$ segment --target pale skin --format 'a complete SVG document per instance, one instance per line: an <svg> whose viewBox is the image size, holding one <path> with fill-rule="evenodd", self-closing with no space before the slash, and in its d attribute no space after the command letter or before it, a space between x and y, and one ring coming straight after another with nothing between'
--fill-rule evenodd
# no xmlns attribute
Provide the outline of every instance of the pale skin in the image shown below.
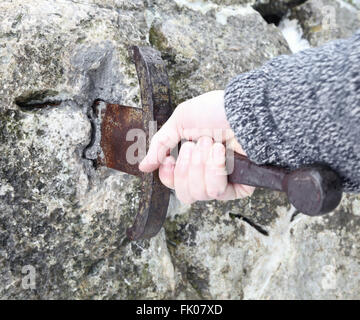
<svg viewBox="0 0 360 320"><path fill-rule="evenodd" d="M159 178L165 186L175 190L177 198L183 203L190 204L196 201L219 200L230 200L247 197L253 193L254 188L244 185L228 183L227 178L225 154L226 147L246 156L244 151L236 140L233 132L226 118L224 103L224 90L216 90L204 94L179 104L170 118L152 138L147 155L139 165L139 169L144 172L151 172L159 168ZM177 160L169 154L169 150L174 149L182 139L187 141L181 145Z"/></svg>

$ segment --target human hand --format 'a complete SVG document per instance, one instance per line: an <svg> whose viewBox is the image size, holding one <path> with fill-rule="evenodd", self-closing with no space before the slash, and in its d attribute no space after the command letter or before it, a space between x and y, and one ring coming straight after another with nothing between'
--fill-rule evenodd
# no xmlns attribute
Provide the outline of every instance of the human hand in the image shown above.
<svg viewBox="0 0 360 320"><path fill-rule="evenodd" d="M178 198L181 202L190 204L198 200L229 200L246 197L253 193L254 188L249 186L228 183L225 162L225 148L224 143L231 149L240 154L246 155L236 139L226 118L224 103L224 93L221 89L204 94L184 102L179 105L168 120L153 137L147 154L138 167L142 172L151 172L159 168L159 177L164 185L175 190ZM188 140L181 146L177 160L168 152L177 146L182 139Z"/></svg>

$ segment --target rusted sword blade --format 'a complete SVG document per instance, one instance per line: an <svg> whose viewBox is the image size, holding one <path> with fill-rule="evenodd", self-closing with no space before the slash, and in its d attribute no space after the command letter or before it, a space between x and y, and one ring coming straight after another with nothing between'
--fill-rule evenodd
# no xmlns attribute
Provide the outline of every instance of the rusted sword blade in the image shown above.
<svg viewBox="0 0 360 320"><path fill-rule="evenodd" d="M134 129L138 129L144 132L143 119L143 113L141 109L137 108L113 104L107 104L105 108L101 110L101 141L100 143L103 154L98 157L98 164L130 174L138 176L144 175L138 170L138 162L130 161L137 157L129 157L128 151L129 151L134 142L128 134ZM136 141L138 145L146 145L146 141L142 142ZM134 156L138 156L135 153Z"/></svg>

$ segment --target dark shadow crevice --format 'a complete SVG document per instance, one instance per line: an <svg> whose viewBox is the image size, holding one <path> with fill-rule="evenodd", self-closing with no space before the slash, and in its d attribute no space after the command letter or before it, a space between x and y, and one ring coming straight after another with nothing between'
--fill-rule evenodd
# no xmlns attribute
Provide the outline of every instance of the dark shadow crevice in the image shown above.
<svg viewBox="0 0 360 320"><path fill-rule="evenodd" d="M14 102L21 110L26 111L33 111L38 109L42 109L48 107L55 107L60 105L63 102L57 98L58 92L51 90L41 90L37 91L25 93L16 98Z"/></svg>
<svg viewBox="0 0 360 320"><path fill-rule="evenodd" d="M308 0L293 0L283 1L275 0L261 1L257 0L253 6L254 10L258 11L265 21L269 24L273 24L278 26L283 17L286 16L290 9L291 9L306 2Z"/></svg>
<svg viewBox="0 0 360 320"><path fill-rule="evenodd" d="M97 159L100 151L100 147L99 142L100 144L100 140L99 134L100 136L99 118L97 106L104 101L100 99L96 99L93 104L89 107L87 112L87 116L90 122L91 128L91 132L90 141L88 145L83 149L82 158L91 161L93 168L97 170L98 164Z"/></svg>

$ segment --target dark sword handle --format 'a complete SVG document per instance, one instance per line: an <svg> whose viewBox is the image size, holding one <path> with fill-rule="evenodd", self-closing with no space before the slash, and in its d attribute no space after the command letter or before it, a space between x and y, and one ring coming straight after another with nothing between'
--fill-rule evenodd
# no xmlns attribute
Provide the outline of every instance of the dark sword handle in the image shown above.
<svg viewBox="0 0 360 320"><path fill-rule="evenodd" d="M230 156L227 157L227 162L228 172L232 172L228 176L228 181L231 183L236 183L243 184L255 187L260 187L267 188L272 190L283 191L283 181L286 175L287 175L287 171L284 169L272 166L265 165L261 166L256 164L249 160L246 156L233 152L233 158ZM233 170L231 170L231 161L233 161ZM232 152L227 151L228 155Z"/></svg>
<svg viewBox="0 0 360 320"><path fill-rule="evenodd" d="M291 171L288 171L282 168L266 165L258 165L252 162L246 157L233 151L234 156L227 157L228 177L228 182L243 184L256 187L261 187L286 192L289 200L299 212L312 216L321 215L329 212L335 209L341 201L342 193L341 179L332 169L324 165L317 165L308 166ZM232 152L228 150L228 154Z"/></svg>

